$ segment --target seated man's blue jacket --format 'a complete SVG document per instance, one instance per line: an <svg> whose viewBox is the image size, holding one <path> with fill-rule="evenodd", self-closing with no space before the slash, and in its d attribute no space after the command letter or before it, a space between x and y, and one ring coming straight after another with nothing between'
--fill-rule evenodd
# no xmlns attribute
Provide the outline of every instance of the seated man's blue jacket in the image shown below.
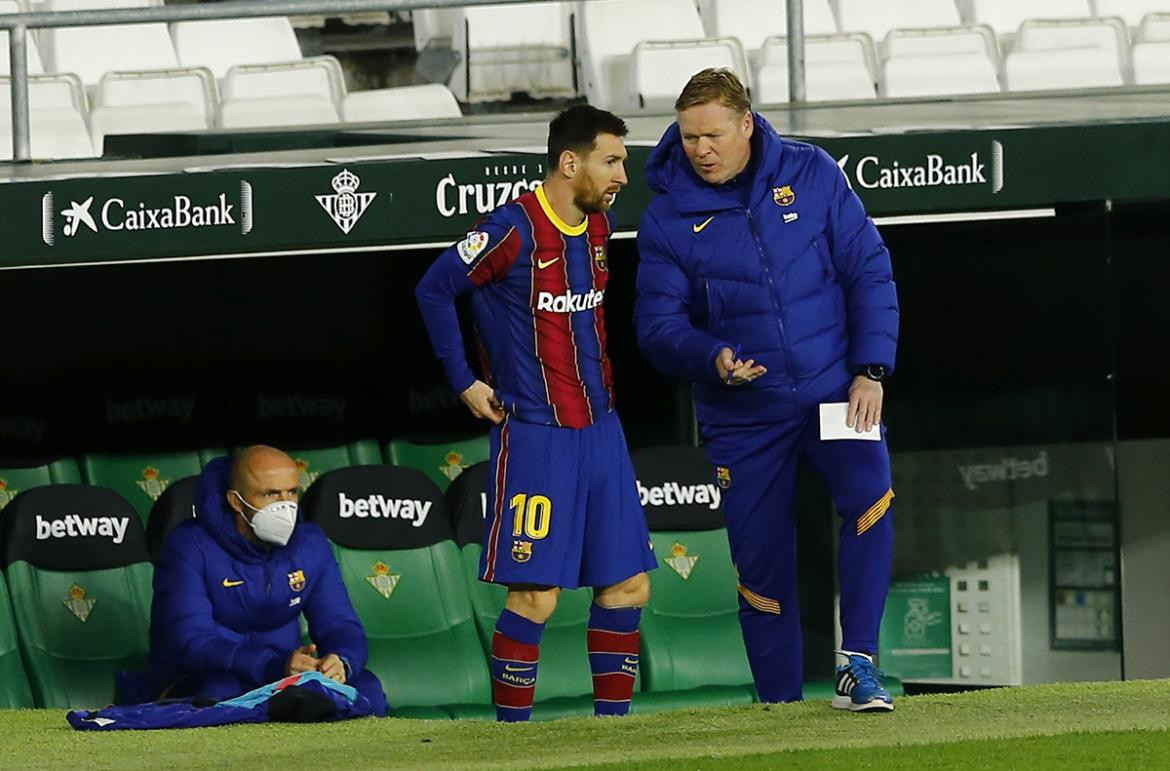
<svg viewBox="0 0 1170 771"><path fill-rule="evenodd" d="M784 421L817 402L840 400L859 367L872 364L894 369L900 313L887 249L835 161L819 147L780 138L764 118L755 114L750 165L735 181L713 186L699 179L685 155L677 122L668 129L648 159L647 182L658 194L643 213L638 236L639 263L634 321L639 344L649 360L662 371L692 383L698 420L705 425L744 425ZM744 386L732 387L720 382L714 360L725 345L767 367L767 374Z"/></svg>
<svg viewBox="0 0 1170 771"><path fill-rule="evenodd" d="M175 528L167 538L154 572L149 680L162 690L184 677L197 683L212 672L230 672L250 688L282 678L291 653L301 645L298 616L304 612L319 657L333 652L349 662L351 680L362 671L368 658L365 633L353 609L330 546L319 526L299 520L287 546L270 548L256 545L238 532L234 513L225 500L230 478L230 459L218 458L207 464L196 487L196 518Z"/></svg>

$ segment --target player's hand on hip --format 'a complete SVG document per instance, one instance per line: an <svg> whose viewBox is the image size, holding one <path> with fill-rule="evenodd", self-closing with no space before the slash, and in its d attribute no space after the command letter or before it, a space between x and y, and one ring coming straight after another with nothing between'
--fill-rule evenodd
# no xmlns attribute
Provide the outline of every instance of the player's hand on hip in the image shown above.
<svg viewBox="0 0 1170 771"><path fill-rule="evenodd" d="M855 376L849 391L849 406L846 423L848 427L853 428L859 433L871 430L876 425L880 425L883 399L883 387L881 383L870 379L863 375Z"/></svg>
<svg viewBox="0 0 1170 771"><path fill-rule="evenodd" d="M346 683L345 667L338 654L328 654L319 661L317 669L326 677L342 684Z"/></svg>
<svg viewBox="0 0 1170 771"><path fill-rule="evenodd" d="M738 386L749 382L768 372L764 366L755 364L754 359L742 360L733 349L725 347L719 353L716 358L716 368L721 379L726 385Z"/></svg>
<svg viewBox="0 0 1170 771"><path fill-rule="evenodd" d="M494 424L498 424L504 419L505 415L502 404L496 397L493 389L489 385L477 379L473 384L460 394L460 398L467 406L473 415L479 418L489 420Z"/></svg>
<svg viewBox="0 0 1170 771"><path fill-rule="evenodd" d="M291 655L286 665L286 675L292 675L310 671L314 671L318 669L319 661L314 655L316 652L316 645L307 645L296 649Z"/></svg>

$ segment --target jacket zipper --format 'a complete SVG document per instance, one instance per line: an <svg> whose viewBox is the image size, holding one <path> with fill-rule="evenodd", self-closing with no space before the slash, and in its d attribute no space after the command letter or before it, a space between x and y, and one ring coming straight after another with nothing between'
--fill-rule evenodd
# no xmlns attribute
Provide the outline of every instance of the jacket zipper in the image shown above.
<svg viewBox="0 0 1170 771"><path fill-rule="evenodd" d="M776 311L776 321L786 357L787 371L789 378L789 387L792 392L796 391L795 381L792 376L793 359L782 320L781 310L777 301L777 293L774 282L750 208L744 208L745 212L757 250L760 261L770 288L770 298Z"/></svg>

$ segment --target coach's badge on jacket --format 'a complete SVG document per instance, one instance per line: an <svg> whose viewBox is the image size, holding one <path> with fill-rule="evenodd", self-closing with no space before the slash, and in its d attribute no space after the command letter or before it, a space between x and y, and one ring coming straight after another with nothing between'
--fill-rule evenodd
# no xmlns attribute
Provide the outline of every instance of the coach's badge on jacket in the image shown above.
<svg viewBox="0 0 1170 771"><path fill-rule="evenodd" d="M486 232L478 231L473 231L468 233L464 240L459 243L456 248L459 255L464 263L469 265L473 263L478 256L488 244L489 236Z"/></svg>
<svg viewBox="0 0 1170 771"><path fill-rule="evenodd" d="M519 563L524 563L530 560L532 555L532 541L516 540L513 545L512 554L512 558Z"/></svg>
<svg viewBox="0 0 1170 771"><path fill-rule="evenodd" d="M306 584L306 578L303 571L299 569L288 573L289 586L294 591L299 592L303 590Z"/></svg>
<svg viewBox="0 0 1170 771"><path fill-rule="evenodd" d="M785 185L773 188L773 199L776 204L780 206L790 206L796 201L796 195L790 186Z"/></svg>
<svg viewBox="0 0 1170 771"><path fill-rule="evenodd" d="M716 479L718 486L722 489L728 489L731 484L731 473L729 467L717 466L716 469Z"/></svg>

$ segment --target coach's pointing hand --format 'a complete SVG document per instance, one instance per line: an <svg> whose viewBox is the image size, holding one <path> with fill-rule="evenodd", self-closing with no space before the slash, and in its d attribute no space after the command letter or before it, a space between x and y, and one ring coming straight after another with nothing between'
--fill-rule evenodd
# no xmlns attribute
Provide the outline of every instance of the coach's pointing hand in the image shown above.
<svg viewBox="0 0 1170 771"><path fill-rule="evenodd" d="M490 420L493 424L499 424L505 417L503 406L495 396L494 391L490 386L479 380L477 380L460 395L461 400L465 403L473 415L479 418Z"/></svg>

